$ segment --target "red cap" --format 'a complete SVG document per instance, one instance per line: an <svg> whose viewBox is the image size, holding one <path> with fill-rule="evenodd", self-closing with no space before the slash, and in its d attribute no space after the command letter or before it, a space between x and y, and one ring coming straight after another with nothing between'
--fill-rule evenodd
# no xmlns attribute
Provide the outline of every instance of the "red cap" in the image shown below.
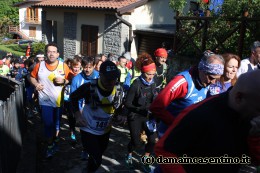
<svg viewBox="0 0 260 173"><path fill-rule="evenodd" d="M0 60L0 65L3 65L4 64L2 60Z"/></svg>
<svg viewBox="0 0 260 173"><path fill-rule="evenodd" d="M158 57L163 57L167 58L168 56L168 55L167 51L163 48L158 48L154 53L155 56Z"/></svg>

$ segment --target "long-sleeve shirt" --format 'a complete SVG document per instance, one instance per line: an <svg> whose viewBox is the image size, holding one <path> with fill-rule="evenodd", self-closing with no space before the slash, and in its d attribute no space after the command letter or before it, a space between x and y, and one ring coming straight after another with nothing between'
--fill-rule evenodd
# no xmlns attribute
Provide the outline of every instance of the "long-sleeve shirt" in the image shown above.
<svg viewBox="0 0 260 173"><path fill-rule="evenodd" d="M150 108L150 110L153 114L159 118L165 123L168 125L169 125L173 122L174 118L168 110L166 109L173 100L181 98L184 98L188 91L188 84L184 77L182 76L176 76L159 94L155 99L152 104Z"/></svg>
<svg viewBox="0 0 260 173"><path fill-rule="evenodd" d="M192 105L179 114L179 115L155 146L155 150L156 156L168 157L178 159L182 159L182 162L169 164L160 164L160 167L163 173L218 173L222 172L237 173L240 166L239 164L224 164L220 162L217 164L209 164L209 162L213 160L209 157L216 158L225 157L225 155L232 158L237 157L241 159L244 156L250 159L248 155L247 139L250 126L249 121L242 121L239 113L230 108L228 102L228 92L214 96L197 104ZM195 159L189 162L185 162L185 157L190 157ZM249 161L241 160L245 164ZM191 164L195 162L198 164Z"/></svg>

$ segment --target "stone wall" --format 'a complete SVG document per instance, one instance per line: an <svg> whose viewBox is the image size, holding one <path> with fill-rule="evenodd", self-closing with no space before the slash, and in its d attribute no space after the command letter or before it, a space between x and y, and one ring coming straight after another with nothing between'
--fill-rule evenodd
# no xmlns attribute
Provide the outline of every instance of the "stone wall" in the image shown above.
<svg viewBox="0 0 260 173"><path fill-rule="evenodd" d="M64 56L63 58L65 59L74 57L74 56L76 53L76 41L77 23L77 13L64 12L64 47L63 52Z"/></svg>
<svg viewBox="0 0 260 173"><path fill-rule="evenodd" d="M121 53L121 34L122 26L117 19L115 15L107 14L105 16L105 27L103 42L103 53L107 55L108 53L112 53L116 55L120 55Z"/></svg>
<svg viewBox="0 0 260 173"><path fill-rule="evenodd" d="M125 53L127 51L129 44L129 28L126 24L122 23L121 22L122 27L121 34L121 54ZM123 19L127 21L129 21L129 16L127 15L125 15L121 17L123 18Z"/></svg>

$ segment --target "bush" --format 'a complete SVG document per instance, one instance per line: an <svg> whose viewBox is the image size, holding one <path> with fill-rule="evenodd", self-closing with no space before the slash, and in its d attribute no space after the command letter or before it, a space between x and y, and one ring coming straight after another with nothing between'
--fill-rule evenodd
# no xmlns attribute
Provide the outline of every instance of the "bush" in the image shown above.
<svg viewBox="0 0 260 173"><path fill-rule="evenodd" d="M224 37L231 31L233 30L241 24L242 22L229 19L227 20L228 17L241 18L243 12L248 12L248 17L255 17L260 16L260 5L259 0L252 0L249 4L248 0L239 0L241 1L233 0L225 0L219 13L211 14L215 18L209 22L209 27L207 31L206 44L206 49L213 50L218 44L218 40L223 41ZM260 33L259 27L260 25L260 21L251 21L247 23L247 27L245 33L243 49L242 56L241 58L247 57L250 53L250 47L253 42L259 39ZM240 35L240 29L239 29L234 33L227 39L221 44L217 47L219 53L229 52L233 53L238 54L238 46ZM185 32L189 36L204 22L202 21L185 20L187 21L181 21L182 25L179 32L176 32L176 34L180 40L184 40L181 32ZM178 53L179 55L190 56L199 56L197 52L193 46L188 42ZM198 32L198 34L191 38L194 43L197 47L201 48L202 44L201 45L203 34L203 29ZM183 2L186 0L170 0L171 4ZM203 5L203 10L208 9L207 5ZM188 13L189 16L193 16L193 13ZM183 6L180 5L181 8L176 10L182 10ZM174 11L177 9L172 7ZM201 0L196 1L201 3Z"/></svg>
<svg viewBox="0 0 260 173"><path fill-rule="evenodd" d="M41 51L45 52L45 44L42 42L38 42L40 43L35 43L32 45L34 53L35 55L36 52Z"/></svg>
<svg viewBox="0 0 260 173"><path fill-rule="evenodd" d="M15 51L21 52L25 52L25 49L24 49L17 44L11 44L13 45L8 45L7 47Z"/></svg>

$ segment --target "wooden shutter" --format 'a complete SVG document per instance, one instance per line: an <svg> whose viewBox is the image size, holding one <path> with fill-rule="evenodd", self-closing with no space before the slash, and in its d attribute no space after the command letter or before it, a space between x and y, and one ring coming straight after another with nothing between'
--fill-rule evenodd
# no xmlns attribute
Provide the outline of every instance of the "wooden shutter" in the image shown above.
<svg viewBox="0 0 260 173"><path fill-rule="evenodd" d="M82 29L81 34L82 34L81 49L81 54L88 56L95 56L97 54L98 38L98 26L83 25L81 29Z"/></svg>
<svg viewBox="0 0 260 173"><path fill-rule="evenodd" d="M35 8L35 21L39 22L37 21L39 21L38 8Z"/></svg>

